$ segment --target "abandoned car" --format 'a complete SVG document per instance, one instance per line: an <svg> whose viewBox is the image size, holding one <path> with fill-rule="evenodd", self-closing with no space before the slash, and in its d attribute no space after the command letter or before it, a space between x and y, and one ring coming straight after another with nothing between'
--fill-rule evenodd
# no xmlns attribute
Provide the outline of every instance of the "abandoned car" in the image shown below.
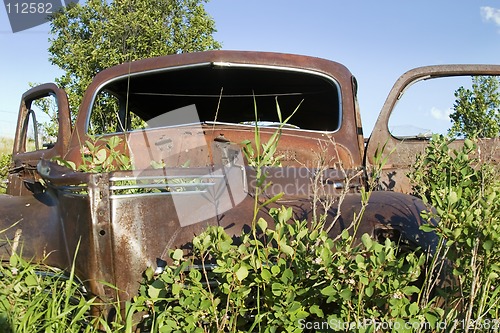
<svg viewBox="0 0 500 333"><path fill-rule="evenodd" d="M426 208L422 201L408 194L410 189L406 174L417 153L423 151L427 140L420 137L404 138L393 136L388 129L388 119L396 102L409 84L428 78L461 75L494 75L500 73L500 66L432 66L411 70L399 79L391 92L369 139L365 141L357 99L357 82L348 69L337 62L306 56L261 52L211 51L197 53L172 55L126 63L100 72L87 89L74 121L70 113L66 93L54 84L45 84L31 89L22 96L6 195L0 195L0 230L7 229L1 236L7 241L0 243L0 254L5 260L15 248L22 248L23 256L37 260L45 259L45 264L63 269L71 266L78 246L75 265L76 274L92 294L116 298L115 291L99 281L106 281L116 286L125 300L136 294L143 270L167 259L168 249L182 248L209 225L219 225L236 235L250 222L253 213L256 173L251 158L242 148L255 146L256 129L263 143L279 132L279 141L272 161L266 168L268 186L264 194L267 199L281 192L282 197L272 205L293 207L296 219L311 219L313 210L312 198L320 187L322 196L344 196L341 209L336 203L327 209L329 218L338 218L331 234L345 229L361 206L360 190L368 186L375 154L384 147L390 154L380 176L378 190L372 194L358 231L379 240L388 237L404 240L407 245L429 249L435 244L433 235L419 230L422 220L419 213ZM38 100L52 97L57 111L57 136L46 142L39 138L34 108Z"/></svg>

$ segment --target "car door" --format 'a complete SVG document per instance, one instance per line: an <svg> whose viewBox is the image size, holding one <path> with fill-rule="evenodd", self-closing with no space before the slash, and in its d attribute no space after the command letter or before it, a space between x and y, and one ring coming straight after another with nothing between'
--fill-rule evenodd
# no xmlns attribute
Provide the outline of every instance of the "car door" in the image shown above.
<svg viewBox="0 0 500 333"><path fill-rule="evenodd" d="M383 153L387 160L383 168L379 184L382 189L406 193L411 193L411 187L407 175L415 161L417 155L423 152L433 133L447 134L446 125L450 128L452 123L449 116L457 105L457 89L470 89L472 78L483 76L494 76L500 80L500 65L438 65L418 68L409 71L401 76L394 85L380 113L366 147L365 154L365 162L368 169L377 163L375 159L377 151L383 149ZM479 143L481 153L495 163L500 163L500 138L481 139ZM450 146L457 147L462 144L463 138L458 137ZM398 127L398 122L406 125Z"/></svg>
<svg viewBox="0 0 500 333"><path fill-rule="evenodd" d="M71 131L71 121L67 95L64 90L59 88L54 83L47 83L35 87L24 93L21 100L13 148L12 167L9 172L7 194L16 195L24 195L36 191L38 180L36 169L37 164L40 159L49 159L56 156L63 156L67 150ZM48 120L45 125L41 120L47 111L54 115L52 127Z"/></svg>

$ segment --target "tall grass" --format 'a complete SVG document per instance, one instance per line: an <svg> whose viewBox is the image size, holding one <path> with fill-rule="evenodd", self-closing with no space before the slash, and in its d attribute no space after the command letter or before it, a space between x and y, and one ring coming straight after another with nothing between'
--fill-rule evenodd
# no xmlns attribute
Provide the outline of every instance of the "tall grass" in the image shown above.
<svg viewBox="0 0 500 333"><path fill-rule="evenodd" d="M93 298L85 299L85 291L80 283L76 280L73 269L67 274L63 272L38 263L30 263L24 260L21 256L14 252L11 256L9 262L1 266L0 295L0 331L6 333L29 332L50 332L57 333L62 332L82 332L83 328L87 327L92 320L89 315L91 305L95 302Z"/></svg>
<svg viewBox="0 0 500 333"><path fill-rule="evenodd" d="M32 263L27 261L14 251L9 261L3 263L0 267L0 333L89 333L118 332L131 333L136 325L132 320L132 315L137 312L131 304L127 302L124 313L129 317L122 317L121 306L119 302L103 303L95 296L90 295L86 290L83 283L75 276L73 267L66 271L47 266L42 263ZM114 321L109 322L104 312L97 316L92 316L92 309L106 308L116 314ZM12 245L15 251L17 245Z"/></svg>
<svg viewBox="0 0 500 333"><path fill-rule="evenodd" d="M0 155L7 154L11 154L12 152L13 143L13 139L4 137L0 137Z"/></svg>

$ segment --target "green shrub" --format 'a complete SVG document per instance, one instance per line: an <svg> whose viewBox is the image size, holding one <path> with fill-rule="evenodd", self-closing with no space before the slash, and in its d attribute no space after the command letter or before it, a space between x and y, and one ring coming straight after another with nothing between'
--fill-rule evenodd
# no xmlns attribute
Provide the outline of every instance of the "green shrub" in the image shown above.
<svg viewBox="0 0 500 333"><path fill-rule="evenodd" d="M420 290L417 283L426 257L412 253L399 254L396 245L389 240L381 245L364 234L358 246L346 230L336 241L329 237L322 217L312 222L292 220L292 208L269 209L272 224L262 218L257 218L257 212L264 206L276 200L280 196L260 201L266 185L265 167L272 161L281 129L281 126L261 150L259 132L256 127L256 150L245 150L257 172L258 184L255 195L254 218L249 231L237 237L231 237L220 227L210 227L192 240L192 253L186 254L181 249L171 250L170 255L173 265L167 266L161 274L155 275L152 269L147 270L138 295L134 300L135 307L148 314L143 324L151 332L300 332L306 330L375 331L380 323L399 323L397 331L413 320L419 322L425 320L435 324L441 313L430 307L419 307L417 301ZM370 193L363 193L365 204ZM360 223L358 218L352 223Z"/></svg>
<svg viewBox="0 0 500 333"><path fill-rule="evenodd" d="M425 229L437 232L441 239L441 245L437 254L448 259L445 267L451 282L445 294L448 303L446 317L460 323L462 327L494 320L500 317L500 296L497 287L499 282L500 266L500 181L498 177L498 166L480 159L476 143L468 139L464 140L464 145L458 149L450 148L451 139L435 135L432 139L424 154L418 157L414 170L409 176L416 194L422 198L435 208L435 214L426 217L440 220L437 226L428 225Z"/></svg>
<svg viewBox="0 0 500 333"><path fill-rule="evenodd" d="M347 232L335 241L328 237L322 226L309 225L305 222L291 220L291 208L271 209L274 228L260 218L252 231L232 239L221 228L213 227L193 239L193 251L188 257L180 250L171 251L171 258L174 264L157 276L149 269L134 305L150 314L145 323L154 332L187 331L211 332L224 331L293 332L326 330L368 332L378 331L409 332L431 331L438 332L498 330L500 299L497 288L500 257L499 235L500 221L500 185L497 166L478 160L474 141L466 140L461 148L454 150L449 147L450 139L435 136L424 153L417 158L415 169L409 176L414 186L414 192L435 208L435 213L423 216L439 220L438 224L428 224L422 228L437 233L442 241L430 263L424 264L427 258L416 253L398 254L397 245L388 240L382 245L364 235L357 247ZM424 268L426 279L422 285L418 280ZM440 280L448 281L444 288Z"/></svg>
<svg viewBox="0 0 500 333"><path fill-rule="evenodd" d="M263 218L258 220L259 237L255 238L251 232L233 239L220 227L210 227L203 233L193 239L193 253L186 257L180 249L170 252L174 264L156 276L150 268L146 273L147 278L141 287L139 296L135 299L136 305L149 313L146 325L153 332L241 332L300 332L309 328L342 330L355 322L368 331L373 330L380 323L397 323L404 325L413 321L419 322L425 320L435 323L440 314L429 308L420 308L415 300L420 290L416 284L425 257L410 253L399 257L396 245L388 240L383 245L373 241L368 235L364 235L360 246L353 246L352 238L346 232L335 242L321 229L311 229L305 221L291 221L292 210L284 207L270 211L276 225L271 229Z"/></svg>
<svg viewBox="0 0 500 333"><path fill-rule="evenodd" d="M81 158L81 162L78 166L72 161L68 161L58 156L53 158L53 160L64 166L76 171L99 173L116 171L117 170L127 170L131 169L131 160L126 154L121 151L119 146L123 144L123 140L117 136L113 136L109 138L105 138L102 136L93 136L89 135L89 139L84 142L80 148Z"/></svg>

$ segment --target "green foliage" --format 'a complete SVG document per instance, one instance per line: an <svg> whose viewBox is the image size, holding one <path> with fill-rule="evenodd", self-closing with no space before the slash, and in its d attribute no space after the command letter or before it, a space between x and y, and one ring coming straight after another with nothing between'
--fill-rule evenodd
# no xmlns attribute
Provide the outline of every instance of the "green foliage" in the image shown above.
<svg viewBox="0 0 500 333"><path fill-rule="evenodd" d="M127 150L127 146L123 144L123 140L117 136L112 136L108 138L105 138L101 136L89 136L89 139L85 141L80 150L82 160L78 166L72 161L68 161L58 157L54 158L58 163L74 170L85 172L92 172L96 173L109 172L117 170L131 170L131 161L127 154L122 151Z"/></svg>
<svg viewBox="0 0 500 333"><path fill-rule="evenodd" d="M119 1L90 0L82 4L78 3L67 7L59 14L54 16L51 21L50 57L50 61L65 72L56 82L67 91L71 110L77 110L86 88L96 74L106 68L119 64L144 58L219 48L220 44L214 40L212 34L216 31L213 19L206 12L203 5L204 0L165 0L147 1L143 0Z"/></svg>
<svg viewBox="0 0 500 333"><path fill-rule="evenodd" d="M276 109L279 122L279 125L277 129L270 137L267 142L262 143L257 110L256 100L254 98L254 109L255 115L254 140L253 144L249 139L242 142L243 148L243 152L249 165L255 168L259 174L264 167L277 167L281 166L281 156L275 156L277 147L281 136L282 130L288 123L291 118L298 110L302 102L294 110L287 119L282 119L282 114L277 97L276 100Z"/></svg>
<svg viewBox="0 0 500 333"><path fill-rule="evenodd" d="M453 122L452 128L448 131L450 135L455 135L469 137L489 138L496 137L500 134L500 84L498 78L494 76L477 76L472 79L473 84L471 90L460 87L455 93L456 100L454 106L454 112L449 115Z"/></svg>
<svg viewBox="0 0 500 333"><path fill-rule="evenodd" d="M376 243L367 235L363 236L363 244L351 248L350 236L346 233L342 239L335 242L322 230L311 230L305 221L291 221L291 208L271 209L275 225L272 229L263 218L257 222L260 237L255 238L251 232L232 239L221 227L210 227L203 233L193 239L193 253L189 256L184 256L182 250L171 251L170 256L174 264L156 277L151 269L145 272L147 280L142 284L139 295L134 301L150 314L146 324L153 332L182 332L186 331L215 332L227 331L232 332L247 331L270 332L282 331L301 332L308 323L322 322L340 326L354 322L383 321L387 322L408 321L432 312L425 308L421 309L410 297L420 291L414 283L418 278L424 258L413 254L398 256L395 244L387 240L385 244Z"/></svg>
<svg viewBox="0 0 500 333"><path fill-rule="evenodd" d="M256 182L254 206L252 223L252 228L255 237L256 227L257 215L260 210L267 205L277 201L282 195L282 193L277 194L273 197L268 199L261 203L256 199L261 197L268 187L272 185L270 182L266 182L267 174L265 170L266 167L276 167L281 166L281 156L275 156L281 134L283 128L297 111L302 102L297 106L290 116L283 120L281 110L276 97L276 108L278 119L280 124L274 133L270 137L267 142L262 143L256 101L254 98L255 125L254 130L254 142L247 140L242 142L243 148L243 152L246 158L248 165L254 168L256 172Z"/></svg>
<svg viewBox="0 0 500 333"><path fill-rule="evenodd" d="M500 184L497 167L479 159L475 142L466 138L462 147L450 149L451 139L434 135L423 155L419 156L409 177L416 195L435 208L434 213L422 216L440 221L423 226L425 230L438 233L440 243L430 262L420 251L399 253L398 245L388 239L381 244L365 234L357 241L346 230L336 239L329 238L324 218L314 222L294 220L291 207L270 208L268 220L257 214L263 207L278 200L281 195L265 200L261 197L267 185L265 167L280 165L275 156L281 127L271 136L267 143L261 143L260 130L256 122L255 144L245 144L247 158L258 172L254 214L250 229L237 236L228 235L222 227L212 226L193 238L189 253L180 249L170 250L170 264L159 275L148 267L138 294L121 312L118 304L107 305L117 309L117 320L110 324L102 317L89 317L90 306L101 306L94 298L85 298L73 274L38 274L48 270L43 265L29 264L15 254L2 266L0 286L0 330L8 332L96 332L97 324L106 332L132 332L137 323L132 319L144 315L139 327L146 332L298 332L306 331L407 332L431 331L436 332L471 331L475 328L497 327L500 314L500 292L497 288L500 271ZM123 141L118 137L91 137L82 147L82 162L78 170L88 172L104 172L130 168L131 162L123 153ZM372 172L376 180L385 161L383 145L374 156L377 163ZM370 184L369 190L362 192L363 208L376 184ZM60 160L63 164L76 169L76 165ZM352 223L359 223L360 211ZM440 280L447 280L447 285L439 285Z"/></svg>
<svg viewBox="0 0 500 333"><path fill-rule="evenodd" d="M500 184L494 167L475 158L476 144L466 139L463 147L455 150L449 148L450 139L435 136L424 154L418 157L414 172L410 176L415 192L436 208L435 213L424 217L439 219L439 225L429 224L422 228L438 233L442 240L431 263L425 264L426 257L415 252L399 254L397 245L387 240L382 245L364 234L359 245L346 233L334 241L328 237L323 227L292 219L291 208L270 209L273 227L265 219L259 218L250 232L237 237L230 237L221 227L209 227L206 232L194 238L192 252L186 255L179 249L170 252L173 264L157 277L149 269L134 305L150 313L145 326L157 332L184 331L214 332L219 331L299 332L307 329L368 332L380 331L380 324L387 323L382 331L465 331L497 325L500 303L499 291L494 288L498 283L500 254L499 220L500 216ZM445 289L438 281L451 276ZM426 279L423 285L419 280L424 266Z"/></svg>
<svg viewBox="0 0 500 333"><path fill-rule="evenodd" d="M44 264L48 256L38 263L26 261L21 253L17 253L22 230L18 229L11 245L12 253L8 261L4 261L0 266L0 333L106 333L131 332L135 324L132 318L133 314L137 313L137 309L129 302L125 303L124 313L126 317L122 317L121 306L120 302L102 302L96 297L88 294L82 282L76 278L74 265L67 272ZM115 321L109 322L102 312L100 316L91 315L92 308L96 309L105 307L116 312ZM1 235L7 230L0 230Z"/></svg>
<svg viewBox="0 0 500 333"><path fill-rule="evenodd" d="M5 192L7 187L6 180L7 182L8 172L11 162L11 154L9 153L1 153L0 156L0 194Z"/></svg>
<svg viewBox="0 0 500 333"><path fill-rule="evenodd" d="M2 268L0 286L0 328L7 332L42 332L44 328L57 332L94 332L97 323L107 332L131 332L137 323L132 319L139 314L145 315L139 327L147 332L283 332L321 331L390 332L452 332L479 325L493 327L498 324L500 301L499 291L495 288L499 281L500 243L499 231L500 205L500 184L491 165L481 164L475 156L476 144L468 139L460 149L450 149L450 139L435 135L424 153L417 158L414 171L409 175L416 193L435 208L435 214L425 216L439 219L437 226L430 224L423 228L435 232L442 238L435 256L434 266L429 267L423 254L416 252L399 253L398 245L388 240L380 244L366 234L357 242L346 232L336 239L331 239L321 223L309 223L292 219L292 208L270 208L269 220L254 217L251 229L236 237L227 234L223 228L214 226L193 238L191 252L187 253L180 249L170 250L170 263L160 275L148 268L138 294L121 312L117 304L111 304L124 316L109 324L103 317L89 317L89 306L100 306L94 298L84 299L72 274L39 275L43 266L28 264L15 255ZM105 163L101 151L107 144L106 150L117 148L120 143L102 139L86 142L87 168L96 161ZM446 288L436 287L436 280L446 274L451 277ZM440 269L443 262L446 273L436 275L429 273ZM264 159L257 159L257 168L265 168ZM261 204L256 196L256 211L267 203ZM424 284L421 280L422 273L428 278ZM383 163L381 152L377 158ZM429 294L430 288L437 294Z"/></svg>
<svg viewBox="0 0 500 333"><path fill-rule="evenodd" d="M210 227L203 233L193 238L191 253L185 254L180 248L169 252L172 265L156 276L151 268L145 272L145 279L134 302L138 309L149 313L144 325L153 332L243 332L275 332L279 331L300 332L310 326L321 325L321 330L333 329L338 331L358 322L362 330L373 331L379 322L403 324L415 320L439 318L439 311L430 307L419 307L416 296L420 291L417 283L425 257L412 253L400 255L395 244L388 239L383 245L376 242L367 235L362 236L362 242L357 245L346 230L336 241L330 238L324 224L293 220L291 208L270 208L269 214L273 221L257 218L257 211L278 199L279 195L260 203L259 199L267 185L264 168L275 163L274 156L281 128L261 147L259 126L255 125L255 151L248 143L245 154L257 171L257 186L255 195L254 218L250 230L234 237L227 234L222 227Z"/></svg>
<svg viewBox="0 0 500 333"><path fill-rule="evenodd" d="M0 331L5 333L26 332L66 332L82 332L90 323L91 319L89 311L94 299L85 299L80 285L71 271L68 276L60 271L52 269L42 264L33 264L25 261L15 253L10 256L10 261L0 266L0 325Z"/></svg>
<svg viewBox="0 0 500 333"><path fill-rule="evenodd" d="M499 282L500 262L500 193L500 182L498 176L498 165L481 162L477 156L477 145L467 138L460 149L451 149L449 145L451 140L445 137L434 135L424 154L417 158L415 169L410 175L415 193L435 208L435 214L427 215L427 219L433 217L439 220L438 226L425 226L427 230L436 231L441 238L441 246L437 255L447 257L451 280L450 290L447 294L450 302L460 310L451 314L467 323L488 319L498 318L500 314L500 296L495 289Z"/></svg>
<svg viewBox="0 0 500 333"><path fill-rule="evenodd" d="M90 136L81 150L82 156L82 163L79 167L79 171L90 172L95 172L99 173L104 172L108 172L116 170L129 170L131 167L131 161L127 154L123 153L121 149L127 150L127 146L123 144L123 140L116 136L112 136L108 138L103 138Z"/></svg>

